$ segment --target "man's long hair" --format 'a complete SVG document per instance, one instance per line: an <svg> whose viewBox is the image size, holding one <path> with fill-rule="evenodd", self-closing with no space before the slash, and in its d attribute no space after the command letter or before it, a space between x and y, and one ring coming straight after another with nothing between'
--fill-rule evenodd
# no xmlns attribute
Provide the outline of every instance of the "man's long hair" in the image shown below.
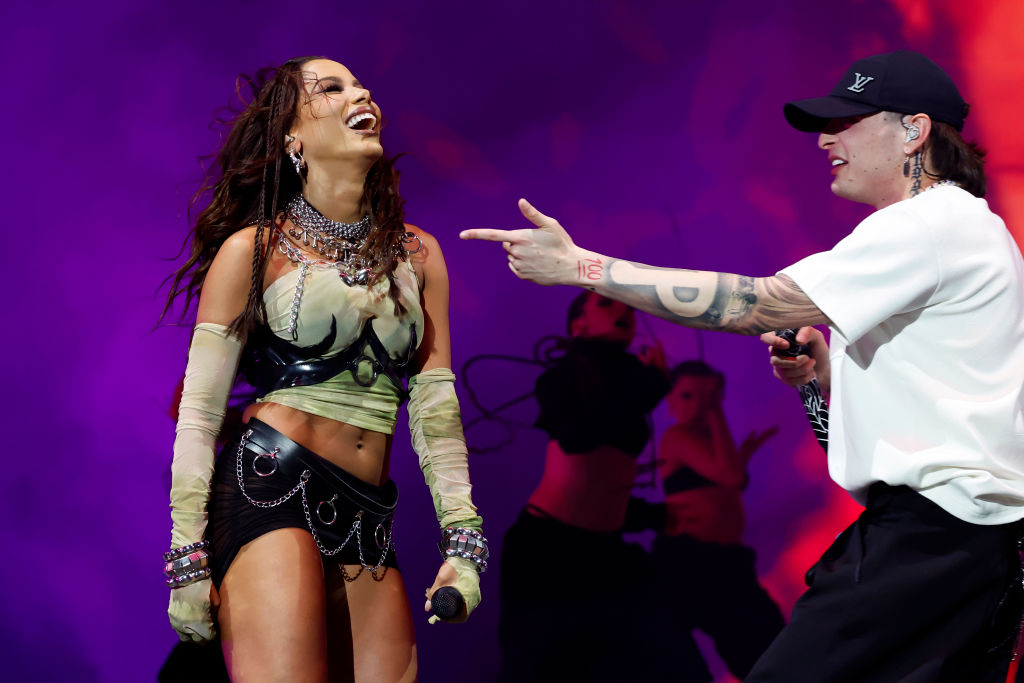
<svg viewBox="0 0 1024 683"><path fill-rule="evenodd" d="M925 168L932 168L930 176L937 179L946 179L954 181L965 190L980 198L986 197L986 180L984 166L986 152L975 142L966 142L954 126L934 120L926 149Z"/></svg>

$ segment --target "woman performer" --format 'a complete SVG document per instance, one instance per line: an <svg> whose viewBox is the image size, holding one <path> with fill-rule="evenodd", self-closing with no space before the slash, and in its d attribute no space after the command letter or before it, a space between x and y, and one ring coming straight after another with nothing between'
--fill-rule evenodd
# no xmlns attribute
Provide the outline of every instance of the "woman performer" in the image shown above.
<svg viewBox="0 0 1024 683"><path fill-rule="evenodd" d="M220 175L212 184L212 199L193 227L190 258L174 275L167 308L180 293L199 300L180 407L172 470L172 550L164 557L171 593L169 616L180 637L204 640L213 637L212 604L233 680L408 681L416 679L417 665L411 615L392 546L392 521L398 491L388 475L391 441L398 408L405 395L400 379L408 372L410 431L441 525L444 562L427 597L441 586L455 586L466 602L454 619L464 619L480 600L478 572L486 566L487 551L470 493L465 446L450 364L447 270L437 241L421 229L405 225L394 160L384 159L380 140L381 112L369 93L342 64L322 58L299 58L257 75L253 99L235 120L218 157ZM243 413L244 426L214 458L214 448L240 357L243 376L262 396Z"/></svg>
<svg viewBox="0 0 1024 683"><path fill-rule="evenodd" d="M519 517L506 534L502 550L500 640L502 655L500 682L662 680L667 677L688 683L711 680L688 633L671 636L667 617L650 580L654 570L642 547L624 542L622 532L637 471L637 459L651 436L646 417L670 389L663 354L657 346L638 357L627 351L635 335L635 316L632 307L585 291L571 303L568 314L569 341L563 356L537 379L535 393L541 410L536 425L550 435L542 478ZM538 557L551 566L549 571L537 572Z"/></svg>
<svg viewBox="0 0 1024 683"><path fill-rule="evenodd" d="M722 408L725 386L724 375L701 360L679 363L671 372L672 388L668 396L669 410L675 422L660 439L660 472L666 497L665 532L654 539L653 554L665 593L680 626L687 630L698 628L712 637L717 651L733 675L741 680L785 624L780 609L757 581L754 551L741 543L745 522L741 494L747 483L747 463L754 452L777 431L775 427L748 435L738 447L734 443Z"/></svg>

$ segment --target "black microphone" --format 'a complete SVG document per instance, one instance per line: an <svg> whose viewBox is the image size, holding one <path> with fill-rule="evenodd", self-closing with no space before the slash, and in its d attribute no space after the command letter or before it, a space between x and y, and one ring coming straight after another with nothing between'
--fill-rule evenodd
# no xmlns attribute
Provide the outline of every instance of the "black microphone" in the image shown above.
<svg viewBox="0 0 1024 683"><path fill-rule="evenodd" d="M442 586L435 591L430 599L433 614L443 620L450 620L456 617L461 613L465 606L465 601L462 595L456 588L449 586Z"/></svg>
<svg viewBox="0 0 1024 683"><path fill-rule="evenodd" d="M823 449L828 453L828 408L817 379L813 378L810 382L798 387L802 402L816 438ZM773 349L774 353L782 357L794 358L800 355L809 355L809 345L796 342L797 327L792 329L776 330L775 334L789 343L788 349Z"/></svg>

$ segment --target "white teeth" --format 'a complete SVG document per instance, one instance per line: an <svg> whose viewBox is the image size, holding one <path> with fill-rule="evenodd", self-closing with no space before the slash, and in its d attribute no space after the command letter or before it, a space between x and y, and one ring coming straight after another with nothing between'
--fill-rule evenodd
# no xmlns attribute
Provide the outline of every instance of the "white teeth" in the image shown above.
<svg viewBox="0 0 1024 683"><path fill-rule="evenodd" d="M832 167L833 167L847 163L844 160L840 159L833 159L831 163Z"/></svg>
<svg viewBox="0 0 1024 683"><path fill-rule="evenodd" d="M376 123L376 118L373 114L367 113L363 113L350 117L345 124L350 128L354 129L361 121L370 120L371 124L368 129L373 129Z"/></svg>

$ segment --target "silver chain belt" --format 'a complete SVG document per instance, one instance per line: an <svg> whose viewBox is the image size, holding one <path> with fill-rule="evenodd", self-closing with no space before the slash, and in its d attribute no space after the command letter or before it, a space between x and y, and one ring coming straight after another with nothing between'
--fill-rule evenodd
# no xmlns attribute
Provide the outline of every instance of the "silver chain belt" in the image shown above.
<svg viewBox="0 0 1024 683"><path fill-rule="evenodd" d="M286 502L300 491L303 509L308 528L320 552L325 556L332 557L338 554L355 535L360 565L374 574L382 567L388 553L393 546L393 531L394 517L390 517L388 525L385 529L383 522L379 523L374 535L374 539L381 551L380 559L376 565L368 565L364 559L362 541L362 519L364 512L362 508L358 511L345 539L335 549L328 549L323 543L313 524L308 499L306 487L312 473L307 469L303 470L297 484L285 494L271 501L262 501L252 498L245 490L242 460L247 440L251 437L253 432L250 428L241 436L236 456L236 473L239 489L248 502L256 507L264 509L276 507ZM259 477L268 477L278 473L277 455L280 449L276 447L273 451L255 455L253 459L253 470ZM316 509L316 513L321 522L329 526L337 521L337 510L333 503L338 497L336 493L330 500L320 501ZM261 471L257 465L262 459L268 459L272 462L268 472ZM320 509L327 505L331 513L331 519L326 521Z"/></svg>

